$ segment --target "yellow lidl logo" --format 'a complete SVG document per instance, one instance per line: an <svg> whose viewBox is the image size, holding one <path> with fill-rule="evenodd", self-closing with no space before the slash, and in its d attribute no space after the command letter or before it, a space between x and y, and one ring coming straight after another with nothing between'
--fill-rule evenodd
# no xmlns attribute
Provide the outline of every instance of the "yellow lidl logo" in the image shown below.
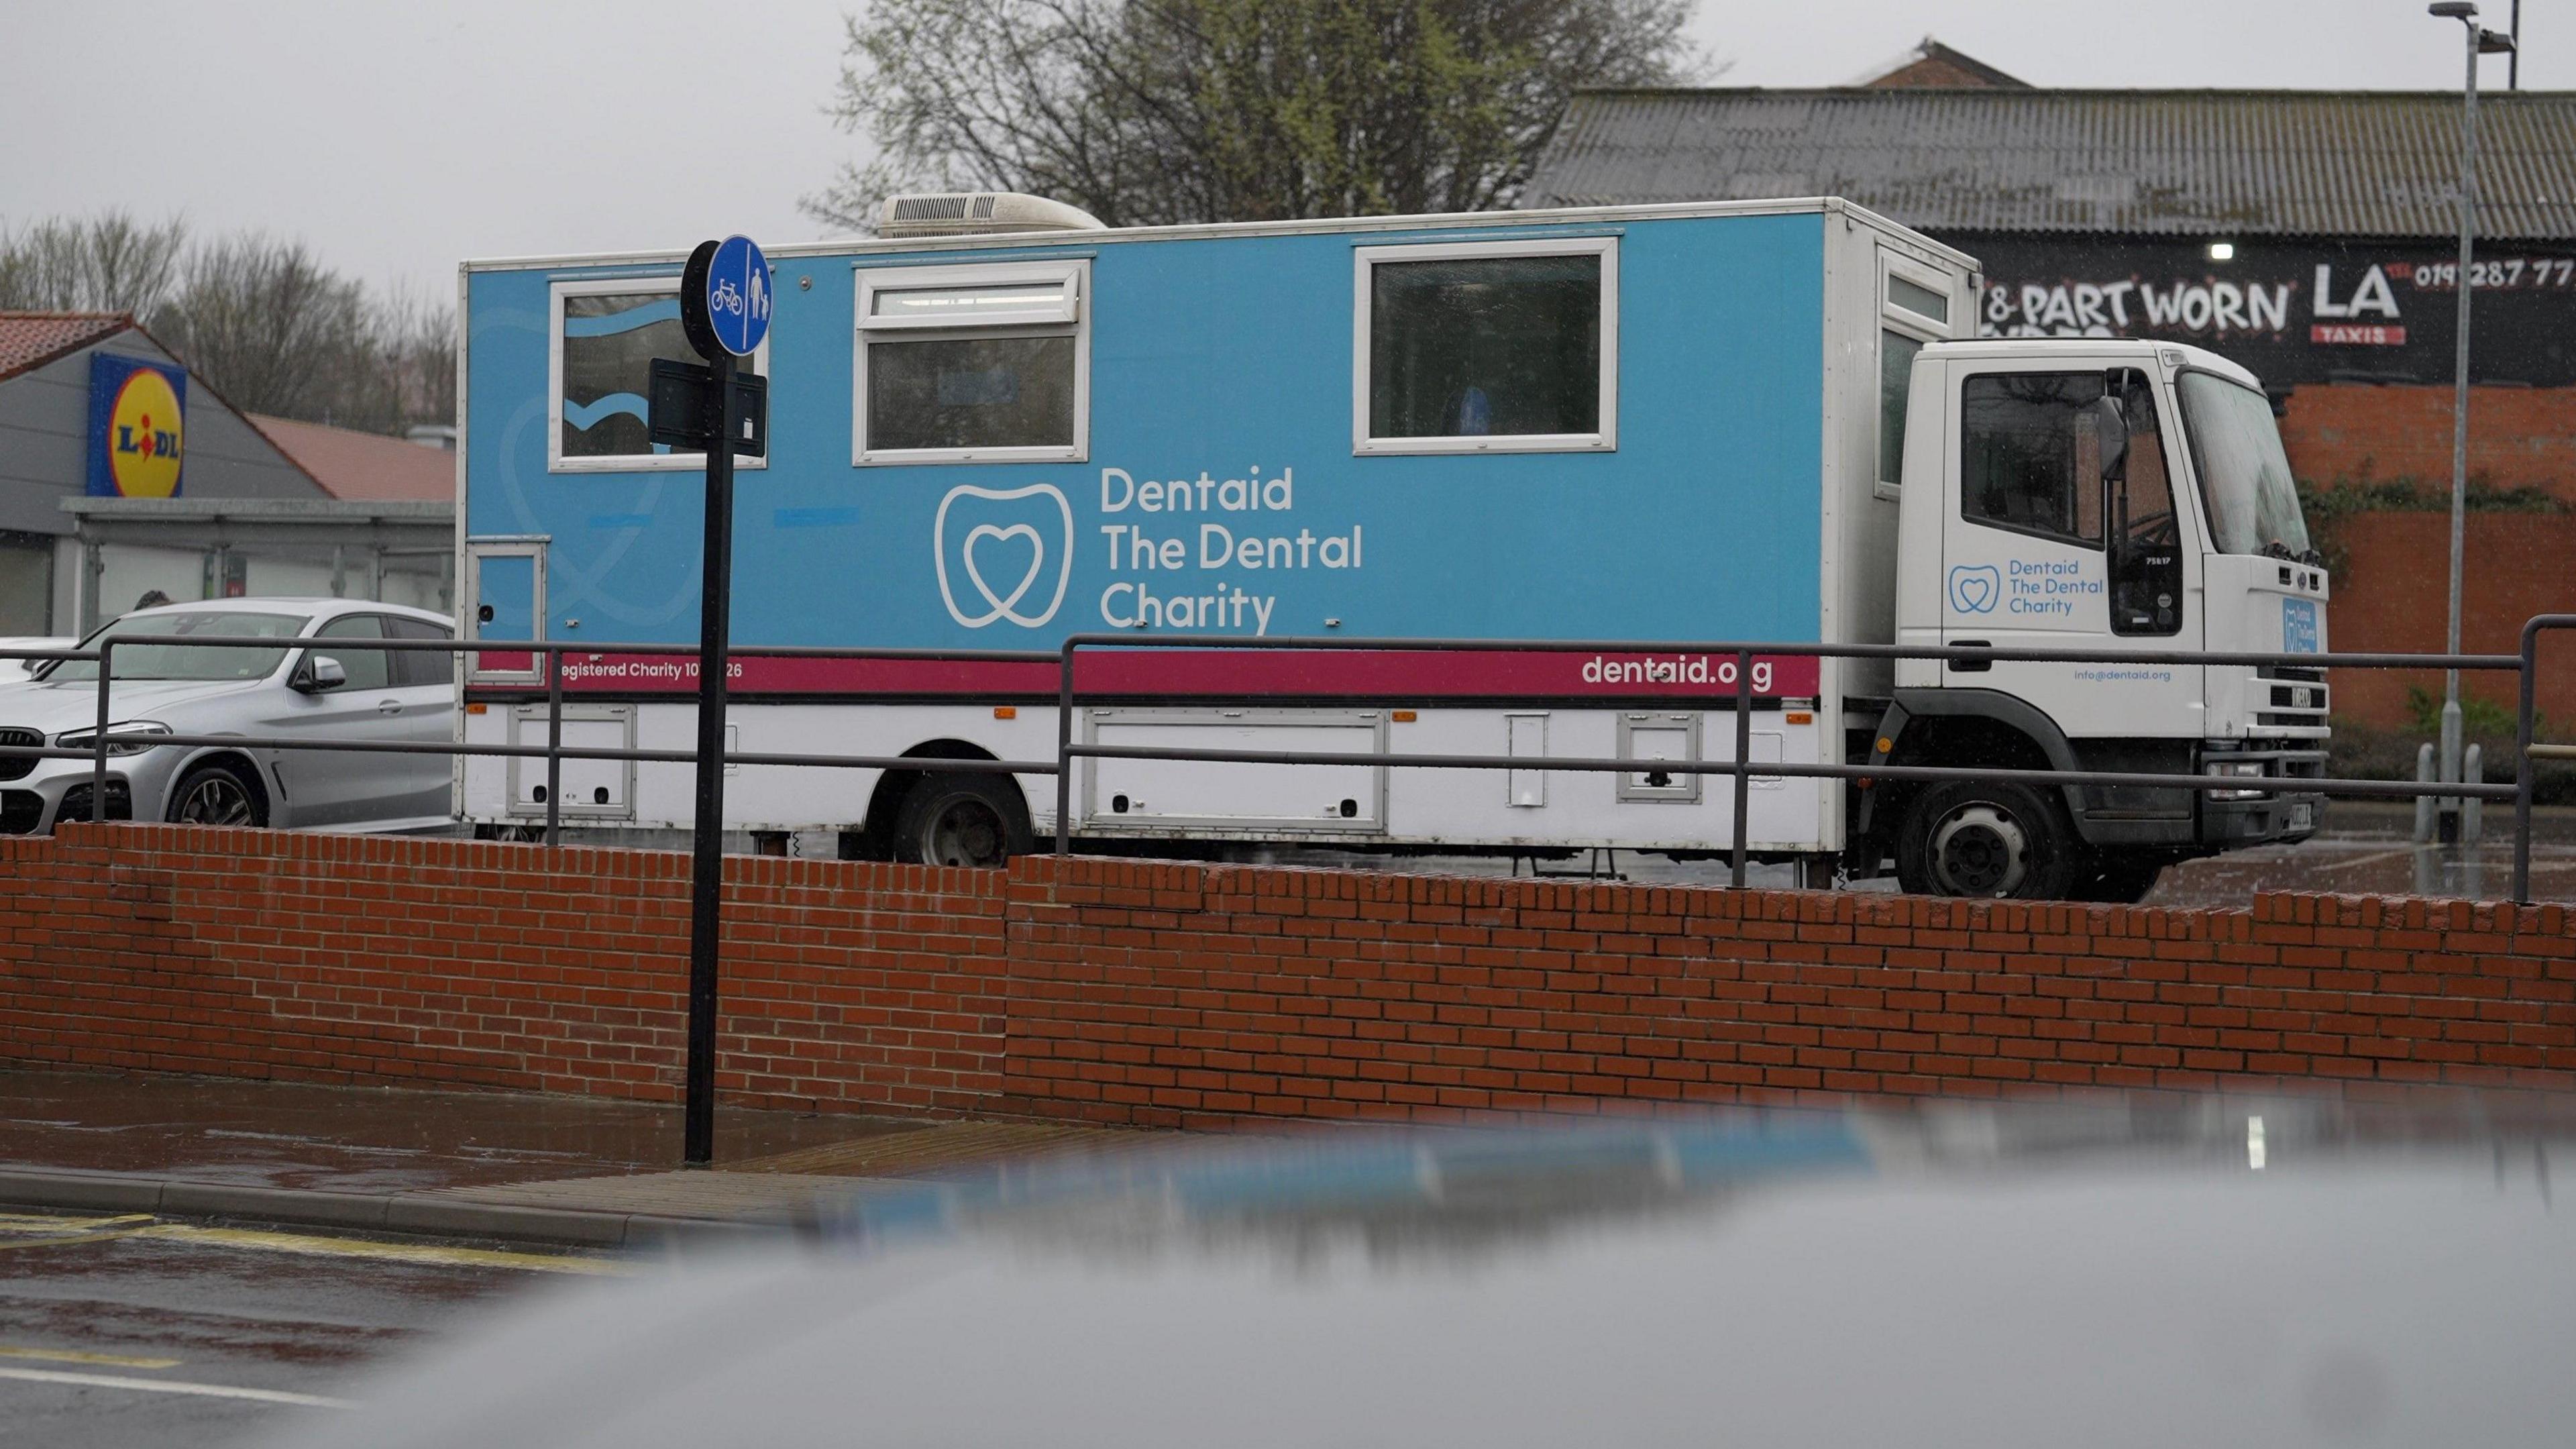
<svg viewBox="0 0 2576 1449"><path fill-rule="evenodd" d="M187 374L181 369L134 357L93 352L91 359L88 491L91 496L169 498L181 493L184 459Z"/></svg>
<svg viewBox="0 0 2576 1449"><path fill-rule="evenodd" d="M120 496L166 498L175 494L180 472L183 444L183 413L174 389L156 369L134 371L121 388L110 411L110 469Z"/></svg>

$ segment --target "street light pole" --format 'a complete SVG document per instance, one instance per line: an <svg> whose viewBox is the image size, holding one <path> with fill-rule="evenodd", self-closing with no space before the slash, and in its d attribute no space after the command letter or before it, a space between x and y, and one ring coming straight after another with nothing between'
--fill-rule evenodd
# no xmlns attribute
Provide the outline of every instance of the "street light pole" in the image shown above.
<svg viewBox="0 0 2576 1449"><path fill-rule="evenodd" d="M2461 649L2465 495L2470 394L2470 356L2477 165L2478 60L2482 53L2512 52L2515 42L2476 24L2477 6L2460 0L2429 5L2431 16L2461 20L2465 33L2465 66L2459 211L2460 231L2456 283L2455 398L2452 471L2446 652L2457 656ZM2462 778L2462 711L2459 698L2459 670L2445 671L2445 700L2441 716L2440 781L2454 784ZM2448 839L2455 829L2459 802L2446 799L2443 834Z"/></svg>

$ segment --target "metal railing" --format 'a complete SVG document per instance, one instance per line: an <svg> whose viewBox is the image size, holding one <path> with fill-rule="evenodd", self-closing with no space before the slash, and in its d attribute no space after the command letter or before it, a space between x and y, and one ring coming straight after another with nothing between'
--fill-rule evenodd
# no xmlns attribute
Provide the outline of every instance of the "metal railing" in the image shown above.
<svg viewBox="0 0 2576 1449"><path fill-rule="evenodd" d="M2576 746L2535 742L2537 636L2576 627L2576 613L2532 618L2516 655L1995 649L1982 647L1588 640L1192 636L1079 633L1053 651L731 646L734 658L893 659L1057 665L1057 757L1046 761L726 751L724 765L1046 776L1056 778L1055 849L1072 849L1072 764L1079 759L1520 771L1730 776L1733 789L1730 881L1742 888L1748 868L1750 787L1754 779L1805 778L1906 781L2005 780L2047 787L2140 787L2265 796L2318 794L2357 797L2513 801L2516 823L2513 899L2528 904L2534 761L2576 758ZM1754 761L1749 757L1755 699L1754 665L1765 658L2012 663L2511 671L2519 674L2518 779L2509 784L1908 765ZM1446 652L1548 654L1696 655L1733 661L1735 748L1729 760L1195 749L1079 742L1074 736L1079 653L1111 649L1174 651ZM0 745L0 758L80 758L91 760L89 818L108 818L109 762L119 746L169 746L542 759L546 762L544 842L561 843L561 768L564 760L690 764L698 752L563 745L564 656L575 654L688 660L699 651L683 644L534 641L266 638L193 635L129 635L99 639L90 650L0 649L0 658L99 664L94 727L79 747ZM542 657L548 717L545 745L333 739L298 736L112 734L114 652L143 645L362 654L411 652ZM1337 705L1424 703L1424 695L1334 693ZM1225 694L1183 690L1170 697L1205 706ZM1706 707L1728 696L1696 695L1674 700Z"/></svg>
<svg viewBox="0 0 2576 1449"><path fill-rule="evenodd" d="M568 654L616 654L685 659L696 656L694 647L654 644L471 640L334 639L140 634L103 638L88 650L0 650L0 658L99 663L97 701L89 742L77 748L0 745L0 758L81 758L93 761L89 803L92 822L107 820L108 763L118 745L220 747L261 750L440 755L450 757L543 758L547 766L545 844L561 843L560 773L563 760L693 764L697 752L564 746L561 737L564 698L561 660ZM544 746L445 742L332 739L302 736L112 734L114 651L139 646L213 647L339 655L404 652L543 656L548 705L548 740ZM878 649L736 645L727 650L733 657L911 659L1044 664L1057 655L1043 652ZM914 757L727 751L725 765L922 770L926 762ZM1057 763L961 759L936 762L942 773L1052 774Z"/></svg>
<svg viewBox="0 0 2576 1449"><path fill-rule="evenodd" d="M1325 637L1144 636L1094 633L1070 636L1060 648L1058 759L1096 758L1283 765L1361 764L1409 767L1633 773L1644 767L1671 774L1732 776L1731 885L1744 888L1749 860L1749 789L1753 777L1915 780L2004 780L2050 786L2185 788L2201 791L2519 800L2519 786L2454 784L2431 788L2414 782L1941 766L1858 765L1749 760L1756 657L2083 664L2521 670L2522 656L1999 649L1986 647L1584 640L1405 639ZM1734 664L1735 751L1728 762L1295 751L1203 750L1076 743L1070 735L1076 703L1075 656L1085 648L1534 653L1727 656ZM1069 851L1071 770L1057 771L1056 849ZM2527 896L2525 876L2517 874L2517 899ZM2517 819L2527 841L2527 802ZM1336 694L1337 703L1368 702Z"/></svg>

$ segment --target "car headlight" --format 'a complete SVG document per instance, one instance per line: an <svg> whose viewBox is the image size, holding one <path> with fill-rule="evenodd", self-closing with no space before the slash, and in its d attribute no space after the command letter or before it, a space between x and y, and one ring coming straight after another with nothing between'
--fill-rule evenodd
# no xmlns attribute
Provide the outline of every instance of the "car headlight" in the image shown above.
<svg viewBox="0 0 2576 1449"><path fill-rule="evenodd" d="M144 734L168 735L175 732L167 724L153 721L133 721L111 725L106 732L110 736ZM61 734L55 741L56 747L68 749L91 749L98 734L94 729ZM112 742L106 752L111 756L127 756L142 753L158 746L150 743L134 742Z"/></svg>
<svg viewBox="0 0 2576 1449"><path fill-rule="evenodd" d="M2220 778L2264 778L2265 770L2262 761L2215 761L2205 765L2205 775ZM2205 792L2210 799L2236 801L2262 799L2268 792L2260 790L2236 789L2220 789Z"/></svg>

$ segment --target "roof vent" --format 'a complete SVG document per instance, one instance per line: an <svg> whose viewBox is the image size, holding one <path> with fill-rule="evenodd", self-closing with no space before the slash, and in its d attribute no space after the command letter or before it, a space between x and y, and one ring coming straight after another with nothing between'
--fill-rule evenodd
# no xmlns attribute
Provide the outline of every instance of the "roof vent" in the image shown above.
<svg viewBox="0 0 2576 1449"><path fill-rule="evenodd" d="M1103 222L1074 206L1038 196L1005 192L979 192L896 196L885 199L878 227L880 237L900 239L985 234L1105 229Z"/></svg>

